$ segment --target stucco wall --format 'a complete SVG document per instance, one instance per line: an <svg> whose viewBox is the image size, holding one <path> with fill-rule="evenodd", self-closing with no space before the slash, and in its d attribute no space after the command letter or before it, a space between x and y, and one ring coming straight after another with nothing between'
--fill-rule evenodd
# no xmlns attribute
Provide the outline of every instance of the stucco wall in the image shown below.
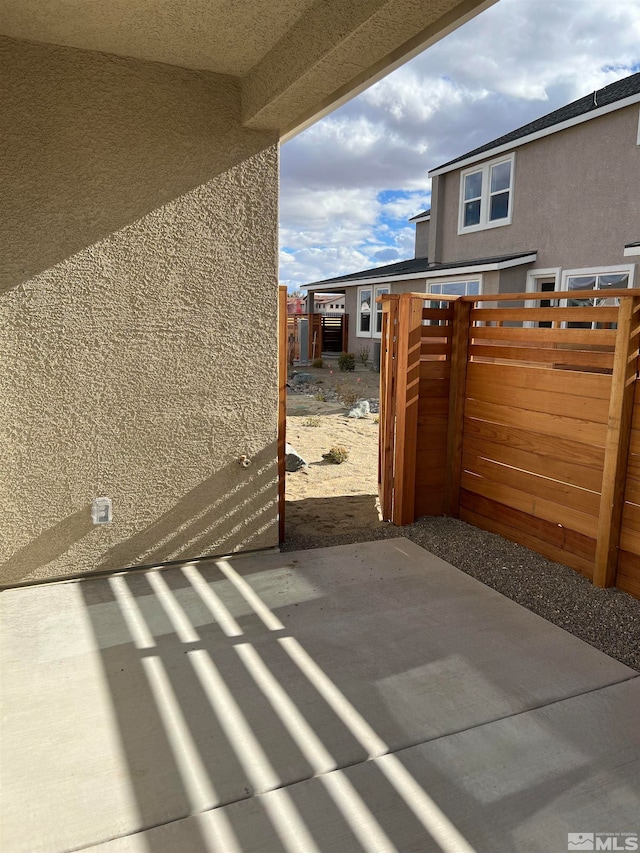
<svg viewBox="0 0 640 853"><path fill-rule="evenodd" d="M428 257L429 249L430 220L415 223L416 232L415 235L415 258L424 258Z"/></svg>
<svg viewBox="0 0 640 853"><path fill-rule="evenodd" d="M566 269L623 264L634 260L623 256L624 245L637 239L637 224L640 220L640 147L637 143L639 105L633 105L515 149L514 195L512 224L464 235L457 235L460 171L452 172L438 178L438 195L432 205L437 204L443 227L439 261L463 260L530 250L538 250L537 268L562 266Z"/></svg>
<svg viewBox="0 0 640 853"><path fill-rule="evenodd" d="M68 49L1 41L0 48L1 103L0 164L0 322L3 471L0 481L0 583L8 583L277 545L276 501L277 329L277 144L274 135L241 128L238 84L228 78ZM94 527L89 513L92 499L103 494L113 499L113 524ZM236 460L245 453L253 462L246 470Z"/></svg>

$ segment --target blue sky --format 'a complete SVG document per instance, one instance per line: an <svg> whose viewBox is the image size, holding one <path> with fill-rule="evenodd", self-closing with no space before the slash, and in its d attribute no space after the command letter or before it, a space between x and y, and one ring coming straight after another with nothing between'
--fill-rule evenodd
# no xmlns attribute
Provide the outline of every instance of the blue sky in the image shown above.
<svg viewBox="0 0 640 853"><path fill-rule="evenodd" d="M281 164L280 280L292 290L309 282L413 257L414 227L406 220L430 205L429 170L581 96L640 69L640 0L502 0L492 7L282 147Z"/></svg>

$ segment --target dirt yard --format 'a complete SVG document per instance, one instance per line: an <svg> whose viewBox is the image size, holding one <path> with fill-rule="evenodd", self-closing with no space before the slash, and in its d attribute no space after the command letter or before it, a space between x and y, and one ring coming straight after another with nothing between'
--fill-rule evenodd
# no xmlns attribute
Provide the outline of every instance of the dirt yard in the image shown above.
<svg viewBox="0 0 640 853"><path fill-rule="evenodd" d="M378 416L377 411L362 419L346 418L348 407L343 401L330 399L337 393L342 399L354 398L370 400L375 409L379 396L379 374L359 365L354 373L340 373L335 362L320 369L296 368L296 372L310 373L315 382L296 387L293 375L287 399L287 440L308 464L306 468L286 475L286 524L287 538L302 535L312 529L316 535L328 537L343 533L364 532L382 526L378 512L377 489ZM322 455L335 445L345 446L349 454L348 460L339 465L326 461ZM328 402L314 397L327 397Z"/></svg>

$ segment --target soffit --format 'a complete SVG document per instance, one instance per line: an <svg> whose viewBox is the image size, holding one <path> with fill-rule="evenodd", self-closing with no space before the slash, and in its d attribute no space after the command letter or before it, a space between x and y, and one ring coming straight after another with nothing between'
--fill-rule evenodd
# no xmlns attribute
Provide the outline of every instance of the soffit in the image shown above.
<svg viewBox="0 0 640 853"><path fill-rule="evenodd" d="M240 78L241 123L255 130L277 130L285 140L359 92L497 0L273 0L0 0L0 35L18 40L64 46Z"/></svg>
<svg viewBox="0 0 640 853"><path fill-rule="evenodd" d="M62 45L234 76L243 76L276 45L302 15L314 4L314 0L0 0L0 33L13 38Z"/></svg>

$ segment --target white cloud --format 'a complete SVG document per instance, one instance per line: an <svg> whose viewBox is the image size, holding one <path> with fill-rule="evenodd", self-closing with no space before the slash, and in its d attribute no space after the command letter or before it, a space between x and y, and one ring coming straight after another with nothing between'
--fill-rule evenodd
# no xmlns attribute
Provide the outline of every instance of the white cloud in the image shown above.
<svg viewBox="0 0 640 853"><path fill-rule="evenodd" d="M428 170L627 74L640 64L640 3L630 0L502 0L282 148L281 217L281 245L286 249L280 279L298 284L385 263L397 251L398 258L413 256L413 230L405 220L429 205Z"/></svg>

